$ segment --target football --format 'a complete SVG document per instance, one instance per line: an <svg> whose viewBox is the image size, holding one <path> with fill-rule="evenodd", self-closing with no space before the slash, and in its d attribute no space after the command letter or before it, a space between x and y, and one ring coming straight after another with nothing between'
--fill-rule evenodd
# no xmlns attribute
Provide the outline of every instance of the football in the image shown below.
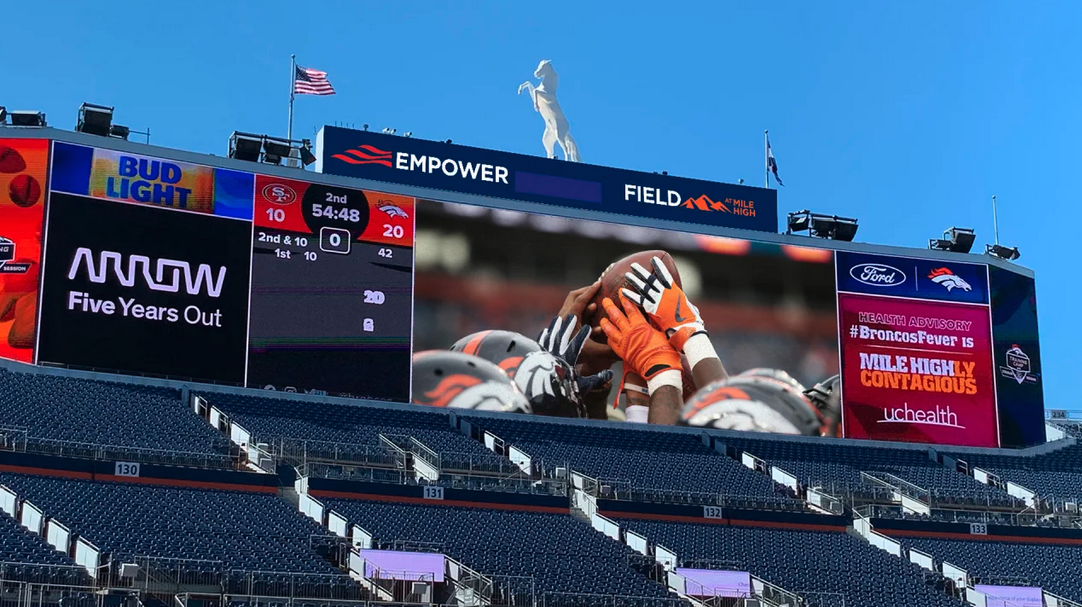
<svg viewBox="0 0 1082 607"><path fill-rule="evenodd" d="M592 326L597 327L605 314L602 304L603 298L611 298L619 307L619 300L618 296L620 289L631 286L624 275L631 270L632 263L638 263L648 271L652 271L651 259L655 256L659 258L669 271L677 285L682 287L680 275L675 263L667 251L659 250L648 250L631 254L611 264L600 277L601 285L592 302L597 304L597 310L590 321ZM592 338L604 344L606 340L604 333L599 333Z"/></svg>
<svg viewBox="0 0 1082 607"><path fill-rule="evenodd" d="M33 177L28 175L18 175L9 183L9 195L12 202L18 206L25 208L34 205L39 199L41 195L41 187L37 180Z"/></svg>
<svg viewBox="0 0 1082 607"><path fill-rule="evenodd" d="M5 173L9 174L16 173L23 171L26 167L25 161L18 151L7 146L0 145L0 173Z"/></svg>

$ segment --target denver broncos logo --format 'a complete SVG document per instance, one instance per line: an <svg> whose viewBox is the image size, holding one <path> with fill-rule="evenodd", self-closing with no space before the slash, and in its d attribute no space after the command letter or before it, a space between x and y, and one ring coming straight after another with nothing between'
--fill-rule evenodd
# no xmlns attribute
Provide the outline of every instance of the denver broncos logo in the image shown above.
<svg viewBox="0 0 1082 607"><path fill-rule="evenodd" d="M442 379L436 387L430 391L425 392L424 395L426 402L419 404L425 404L438 407L446 407L456 397L467 389L482 383L481 379L469 375L461 374L455 374Z"/></svg>
<svg viewBox="0 0 1082 607"><path fill-rule="evenodd" d="M956 275L948 268L942 267L943 268L933 269L928 277L934 282L946 288L949 292L956 288L966 291L971 291L972 287L965 281Z"/></svg>
<svg viewBox="0 0 1082 607"><path fill-rule="evenodd" d="M392 218L399 217L407 219L410 217L405 210L389 201L385 200L380 200L376 208L385 213Z"/></svg>
<svg viewBox="0 0 1082 607"><path fill-rule="evenodd" d="M517 370L523 359L520 355L516 357L510 357L500 361L498 365L502 370L506 372L509 377L514 377Z"/></svg>

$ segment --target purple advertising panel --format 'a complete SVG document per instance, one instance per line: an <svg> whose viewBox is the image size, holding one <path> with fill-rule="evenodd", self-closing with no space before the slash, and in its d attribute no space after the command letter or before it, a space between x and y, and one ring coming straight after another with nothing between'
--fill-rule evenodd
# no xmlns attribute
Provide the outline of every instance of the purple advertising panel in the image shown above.
<svg viewBox="0 0 1082 607"><path fill-rule="evenodd" d="M1041 588L1035 587L978 585L973 587L987 597L986 607L1043 607L1043 593Z"/></svg>
<svg viewBox="0 0 1082 607"><path fill-rule="evenodd" d="M440 583L444 581L445 563L445 555L437 553L406 552L373 550L365 550L360 551L361 556L365 559L365 577L390 579L435 582Z"/></svg>
<svg viewBox="0 0 1082 607"><path fill-rule="evenodd" d="M846 437L898 441L988 447L999 447L991 347L990 317L987 306L840 293L838 297L844 398L844 433Z"/></svg>
<svg viewBox="0 0 1082 607"><path fill-rule="evenodd" d="M685 594L692 596L713 597L751 597L751 584L749 572L676 568L675 572L686 579Z"/></svg>

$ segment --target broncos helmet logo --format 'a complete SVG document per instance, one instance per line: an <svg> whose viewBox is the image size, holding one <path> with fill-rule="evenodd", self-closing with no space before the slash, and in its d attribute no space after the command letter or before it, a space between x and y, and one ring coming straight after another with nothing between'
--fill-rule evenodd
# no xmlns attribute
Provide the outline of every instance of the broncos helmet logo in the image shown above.
<svg viewBox="0 0 1082 607"><path fill-rule="evenodd" d="M424 397L428 400L425 404L438 407L445 407L460 394L467 389L482 383L481 379L469 375L461 374L455 374L442 379L437 386L433 389L424 393Z"/></svg>
<svg viewBox="0 0 1082 607"><path fill-rule="evenodd" d="M967 292L972 290L971 285L956 275L948 268L944 267L932 270L928 277L934 282L946 288L950 293L955 287Z"/></svg>
<svg viewBox="0 0 1082 607"><path fill-rule="evenodd" d="M392 218L399 217L407 219L410 217L405 210L389 201L380 201L376 208L381 211L382 211Z"/></svg>

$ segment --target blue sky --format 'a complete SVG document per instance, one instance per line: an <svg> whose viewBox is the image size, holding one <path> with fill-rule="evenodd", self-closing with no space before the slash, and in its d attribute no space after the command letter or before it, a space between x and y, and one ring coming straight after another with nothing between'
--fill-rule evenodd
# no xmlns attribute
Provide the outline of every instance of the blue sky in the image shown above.
<svg viewBox="0 0 1082 607"><path fill-rule="evenodd" d="M998 195L1001 241L1021 248L1021 263L1036 270L1047 406L1082 409L1075 400L1076 371L1082 367L1079 275L1072 218L1078 205L1077 142L1082 134L1081 4L1069 2L825 2L435 2L142 2L115 0L90 10L75 2L16 3L5 8L0 105L45 110L52 125L72 129L81 101L117 106L116 121L138 130L150 127L154 144L225 155L232 130L285 134L291 52L304 65L326 70L339 94L329 98L301 97L296 104L295 136L309 136L323 123L388 126L422 137L540 155L540 120L516 89L542 58L551 59L561 75L560 97L585 162L757 185L763 178L762 131L768 128L786 187L779 192L780 213L807 208L860 218L859 241L918 247L951 225L976 228L979 246L992 241L991 195Z"/></svg>

